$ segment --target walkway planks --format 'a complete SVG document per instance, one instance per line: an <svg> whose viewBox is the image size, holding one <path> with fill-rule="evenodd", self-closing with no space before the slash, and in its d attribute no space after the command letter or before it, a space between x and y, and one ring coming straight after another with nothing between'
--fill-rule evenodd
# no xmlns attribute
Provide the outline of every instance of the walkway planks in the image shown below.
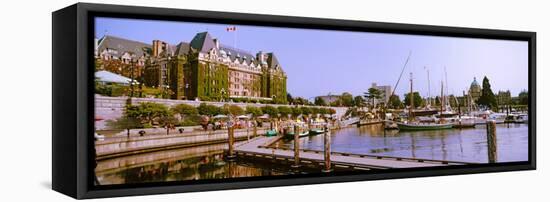
<svg viewBox="0 0 550 202"><path fill-rule="evenodd" d="M405 168L430 167L436 166L459 165L468 164L463 162L455 162L407 158L389 157L374 156L370 155L349 154L337 152L331 152L331 162L337 166L339 165L357 167L363 167L373 169ZM286 150L267 147L280 137L266 137L262 136L253 139L246 143L240 144L235 146L235 152L240 155L257 156L269 156L272 158L278 158L293 159L294 155L293 150ZM324 161L323 151L312 151L310 150L306 151L302 150L299 155L301 160L320 162Z"/></svg>

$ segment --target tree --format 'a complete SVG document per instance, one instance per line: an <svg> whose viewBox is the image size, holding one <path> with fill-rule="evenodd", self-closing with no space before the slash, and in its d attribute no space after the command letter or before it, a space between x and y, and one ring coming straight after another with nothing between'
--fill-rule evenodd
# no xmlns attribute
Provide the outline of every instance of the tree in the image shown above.
<svg viewBox="0 0 550 202"><path fill-rule="evenodd" d="M528 91L524 90L523 91L519 93L518 97L518 101L519 103L517 104L523 105L527 105L529 104L529 100Z"/></svg>
<svg viewBox="0 0 550 202"><path fill-rule="evenodd" d="M389 101L389 107L396 109L401 108L403 104L400 99L399 96L395 95L391 95L393 96L390 96Z"/></svg>
<svg viewBox="0 0 550 202"><path fill-rule="evenodd" d="M314 107L312 107L310 108L311 114L316 115L320 113L320 108Z"/></svg>
<svg viewBox="0 0 550 202"><path fill-rule="evenodd" d="M278 109L272 106L266 105L268 106L265 106L261 107L261 111L266 114L267 114L271 117L274 118L272 117L277 117L278 113L279 113Z"/></svg>
<svg viewBox="0 0 550 202"><path fill-rule="evenodd" d="M140 123L147 123L148 125L152 125L154 121L156 121L160 118L171 115L170 111L169 110L165 105L161 104L148 102L143 102L145 103L141 103L138 105L128 105L126 106L126 110L125 112L128 117L134 118L140 121Z"/></svg>
<svg viewBox="0 0 550 202"><path fill-rule="evenodd" d="M252 114L253 117L257 117L263 115L263 113L261 109L257 107L253 106L247 106L245 110L246 113L248 114Z"/></svg>
<svg viewBox="0 0 550 202"><path fill-rule="evenodd" d="M354 105L358 107L365 107L366 105L366 100L361 96L355 96L354 99Z"/></svg>
<svg viewBox="0 0 550 202"><path fill-rule="evenodd" d="M326 106L327 104L324 99L323 99L320 97L316 97L314 101L314 104L318 106Z"/></svg>
<svg viewBox="0 0 550 202"><path fill-rule="evenodd" d="M303 115L308 115L312 114L312 111L310 107L302 107L300 108Z"/></svg>
<svg viewBox="0 0 550 202"><path fill-rule="evenodd" d="M322 115L327 114L328 114L331 112L327 109L329 108L319 108L319 109L318 113L320 114L324 114Z"/></svg>
<svg viewBox="0 0 550 202"><path fill-rule="evenodd" d="M477 102L477 104L487 107L492 108L497 107L497 103L496 98L494 94L491 89L491 86L489 82L489 79L485 76L482 83L482 88L481 95Z"/></svg>
<svg viewBox="0 0 550 202"><path fill-rule="evenodd" d="M422 97L420 96L419 92L413 92L413 98L414 106L417 107L421 106L423 101ZM404 104L407 106L410 106L410 93L406 93L408 94L405 94Z"/></svg>
<svg viewBox="0 0 550 202"><path fill-rule="evenodd" d="M291 94L289 93L287 93L287 102L290 103L294 103L294 100Z"/></svg>
<svg viewBox="0 0 550 202"><path fill-rule="evenodd" d="M197 122L198 118L198 112L197 108L187 104L178 104L172 108L172 112L175 114L179 114L182 119L180 125L184 125L186 126L191 125L195 125L199 122Z"/></svg>
<svg viewBox="0 0 550 202"><path fill-rule="evenodd" d="M174 128L174 127L178 122L178 121L173 115L173 114L169 112L166 116L164 116L160 117L158 121L160 125L164 126L166 129L166 133L168 136L170 129Z"/></svg>
<svg viewBox="0 0 550 202"><path fill-rule="evenodd" d="M292 114L297 117L298 116L302 114L302 111L300 107L293 107L292 110Z"/></svg>
<svg viewBox="0 0 550 202"><path fill-rule="evenodd" d="M193 115L197 115L198 113L198 109L190 105L186 104L178 104L172 108L172 111L177 114L179 114L183 117Z"/></svg>
<svg viewBox="0 0 550 202"><path fill-rule="evenodd" d="M347 92L345 92L340 96L341 104L341 105L345 106L350 107L354 105L354 100L353 95Z"/></svg>
<svg viewBox="0 0 550 202"><path fill-rule="evenodd" d="M294 101L293 103L297 105L310 105L310 103L307 99L300 97L296 97L295 96Z"/></svg>
<svg viewBox="0 0 550 202"><path fill-rule="evenodd" d="M336 114L336 110L332 108L329 108L328 111L329 114L332 115Z"/></svg>
<svg viewBox="0 0 550 202"><path fill-rule="evenodd" d="M290 114L292 114L292 109L290 107L284 106L281 106L277 107L278 111L282 116L286 116Z"/></svg>
<svg viewBox="0 0 550 202"><path fill-rule="evenodd" d="M107 126L111 129L123 129L127 130L127 135L129 138L130 134L130 129L137 128L142 128L143 126L138 119L137 119L133 117L128 117L127 115L123 115L123 116L115 120L107 120L106 122Z"/></svg>
<svg viewBox="0 0 550 202"><path fill-rule="evenodd" d="M236 105L224 105L224 112L227 112L227 114L230 114L234 116L238 116L244 114L244 110L240 107Z"/></svg>
<svg viewBox="0 0 550 202"><path fill-rule="evenodd" d="M197 108L198 112L200 115L213 116L220 114L222 114L222 110L221 108L216 106L203 103L201 103Z"/></svg>
<svg viewBox="0 0 550 202"><path fill-rule="evenodd" d="M372 105L374 108L375 104L375 100L378 99L382 98L382 93L379 89L370 87L368 90L368 92L365 92L364 95L365 98L372 101Z"/></svg>

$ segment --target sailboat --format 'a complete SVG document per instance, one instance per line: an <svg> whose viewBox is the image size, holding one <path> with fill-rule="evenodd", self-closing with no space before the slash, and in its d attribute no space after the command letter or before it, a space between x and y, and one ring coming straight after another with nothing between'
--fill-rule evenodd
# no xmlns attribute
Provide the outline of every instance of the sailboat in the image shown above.
<svg viewBox="0 0 550 202"><path fill-rule="evenodd" d="M398 122L397 125L399 129L399 130L406 131L430 130L434 130L451 129L453 125L449 123L439 122L441 123L426 123L415 121L415 119L413 111L414 107L413 90L413 80L412 73L410 73L410 102L409 117L409 121L407 122Z"/></svg>

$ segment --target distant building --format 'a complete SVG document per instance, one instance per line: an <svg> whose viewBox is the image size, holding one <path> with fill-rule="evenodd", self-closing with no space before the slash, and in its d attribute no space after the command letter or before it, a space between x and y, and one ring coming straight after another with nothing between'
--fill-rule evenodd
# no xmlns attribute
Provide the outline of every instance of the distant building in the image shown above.
<svg viewBox="0 0 550 202"><path fill-rule="evenodd" d="M509 90L505 91L499 91L497 95L497 104L500 105L507 105L512 103L512 99L511 94Z"/></svg>
<svg viewBox="0 0 550 202"><path fill-rule="evenodd" d="M379 99L375 99L375 104L384 103L385 103L390 99L392 91L392 87L388 85L377 85L377 83L372 83L371 88L374 88L379 90L382 94L381 93L382 97Z"/></svg>
<svg viewBox="0 0 550 202"><path fill-rule="evenodd" d="M94 53L96 64L96 71L105 70L131 78L132 77L136 78L140 77L146 61L150 54L151 48L149 44L107 35L99 39L94 40Z"/></svg>
<svg viewBox="0 0 550 202"><path fill-rule="evenodd" d="M478 83L475 77L471 84L469 89L468 94L471 98L474 103L476 103L479 98L481 97L481 93L482 89L480 85Z"/></svg>
<svg viewBox="0 0 550 202"><path fill-rule="evenodd" d="M316 99L321 99L328 105L329 105L334 102L338 101L340 99L341 95L327 95L323 96L317 96Z"/></svg>

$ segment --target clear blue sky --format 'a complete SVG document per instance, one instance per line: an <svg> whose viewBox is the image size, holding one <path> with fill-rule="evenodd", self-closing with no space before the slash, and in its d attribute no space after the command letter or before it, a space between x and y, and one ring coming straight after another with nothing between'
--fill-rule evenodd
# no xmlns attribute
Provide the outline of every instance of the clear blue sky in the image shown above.
<svg viewBox="0 0 550 202"><path fill-rule="evenodd" d="M125 19L104 18L97 18L95 32L97 39L106 34L148 43L155 39L174 44L181 42L190 42L197 32L208 31L214 38L218 38L222 44L233 46L235 41L238 48L254 54L259 51L274 52L288 76L287 87L288 92L295 96L310 98L314 96L349 92L354 95L361 95L375 82L380 85L395 85L407 56L411 50L411 57L400 82L396 89L396 94L402 98L404 93L409 91L409 73L413 71L414 91L420 91L423 96L428 95L427 68L430 71L431 96L439 94L441 82L445 80L444 67L447 69L448 87L449 94L462 95L462 91L468 89L475 76L480 84L484 76L488 77L495 93L499 90L510 90L513 97L528 87L528 43L519 41L477 39L376 33L335 31L237 25L237 32L227 32L226 27L234 25Z"/></svg>

